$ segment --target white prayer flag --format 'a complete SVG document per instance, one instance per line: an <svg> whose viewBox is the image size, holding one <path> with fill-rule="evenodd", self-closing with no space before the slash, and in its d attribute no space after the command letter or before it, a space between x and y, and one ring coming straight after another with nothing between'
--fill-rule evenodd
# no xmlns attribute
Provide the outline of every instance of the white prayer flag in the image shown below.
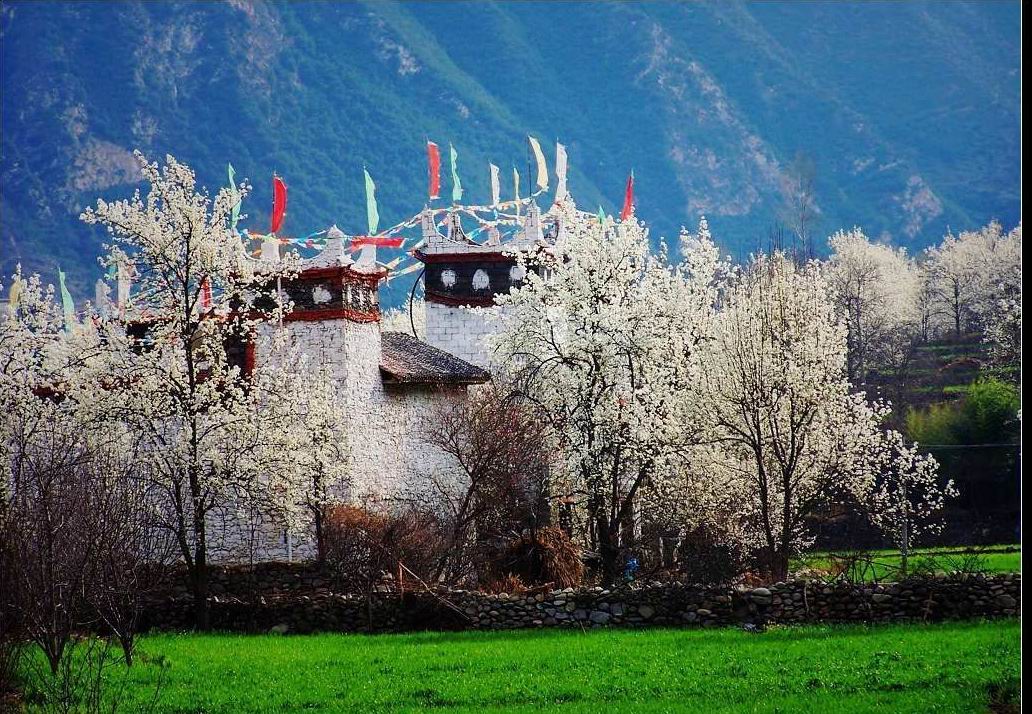
<svg viewBox="0 0 1032 714"><path fill-rule="evenodd" d="M520 208L520 177L517 169L514 166L513 170L514 192L517 218L519 216Z"/></svg>
<svg viewBox="0 0 1032 714"><path fill-rule="evenodd" d="M128 302L130 293L131 279L128 268L121 260L117 265L117 291L116 296L117 302L116 306L120 312L125 310Z"/></svg>
<svg viewBox="0 0 1032 714"><path fill-rule="evenodd" d="M565 146L557 142L556 145L556 162L555 167L557 179L557 184L555 196L555 201L559 202L566 198L567 194L567 155Z"/></svg>
<svg viewBox="0 0 1032 714"><path fill-rule="evenodd" d="M491 194L491 206L497 206L500 202L500 186L499 167L493 164L489 164L490 168Z"/></svg>
<svg viewBox="0 0 1032 714"><path fill-rule="evenodd" d="M540 144L536 138L528 136L529 141L536 160L537 172L536 184L541 189L548 189L548 178L547 169L544 156Z"/></svg>

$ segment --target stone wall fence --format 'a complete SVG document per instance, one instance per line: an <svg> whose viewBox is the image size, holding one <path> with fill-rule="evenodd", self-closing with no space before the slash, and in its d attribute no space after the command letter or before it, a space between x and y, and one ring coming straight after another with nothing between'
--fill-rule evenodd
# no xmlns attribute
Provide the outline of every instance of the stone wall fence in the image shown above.
<svg viewBox="0 0 1032 714"><path fill-rule="evenodd" d="M707 586L678 583L638 583L611 589L588 587L495 594L458 590L387 592L364 595L335 593L331 579L315 567L268 564L254 570L223 568L214 570L211 579L211 621L215 630L250 632L388 632L430 630L484 630L551 627L586 628L609 626L764 626L768 624L932 621L1020 616L1021 574L916 577L895 583L856 584L840 581L795 580L763 587ZM155 596L145 608L140 622L145 629L181 630L191 628L193 612L188 590L180 578L170 589Z"/></svg>

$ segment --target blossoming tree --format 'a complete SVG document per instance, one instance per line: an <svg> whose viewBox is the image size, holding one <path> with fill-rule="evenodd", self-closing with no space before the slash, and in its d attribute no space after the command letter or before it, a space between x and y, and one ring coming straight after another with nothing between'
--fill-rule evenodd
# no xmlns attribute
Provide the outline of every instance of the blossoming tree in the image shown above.
<svg viewBox="0 0 1032 714"><path fill-rule="evenodd" d="M847 374L846 329L837 318L829 290L816 262L798 267L783 254L757 256L727 287L715 332L704 358L697 420L706 424L710 441L700 480L716 486L727 502L738 504L730 532L738 531L762 555L773 577L785 578L791 556L810 543L809 522L822 508L837 502L866 503L884 471L901 465L885 454L890 442L879 427L889 410L884 404L868 402L863 394L853 393ZM930 463L922 466L922 475L935 471ZM913 479L915 490L928 479Z"/></svg>
<svg viewBox="0 0 1032 714"><path fill-rule="evenodd" d="M848 345L848 373L852 382L857 385L865 383L870 368L883 368L897 373L905 371L918 335L918 297L921 285L919 272L904 250L871 242L859 227L848 231L839 231L828 239L832 254L824 265L825 276L830 286L837 313L846 324Z"/></svg>
<svg viewBox="0 0 1032 714"><path fill-rule="evenodd" d="M688 405L695 388L700 346L705 337L715 293L712 281L717 255L710 241L695 252L692 265L675 266L650 253L646 228L634 221L615 222L570 211L556 247L518 258L526 271L526 283L500 299L494 315L502 324L494 345L499 364L515 370L513 379L519 394L535 403L546 417L563 455L562 471L568 500L576 499L584 515L589 544L599 550L604 581L612 582L618 574L626 535L638 522L641 498L664 491L664 482L685 458L700 436L688 416Z"/></svg>
<svg viewBox="0 0 1032 714"><path fill-rule="evenodd" d="M130 200L100 201L81 215L85 223L104 225L114 242L104 262L135 277L134 295L118 306L128 327L124 339L108 341L110 375L107 388L97 394L97 406L143 438L145 455L135 475L147 482L156 501L159 523L173 534L190 575L199 628L207 627L209 538L212 520L235 511L286 525L301 511L308 459L298 448L306 437L302 400L296 399L298 373L278 330L268 328L290 308L277 289L277 281L291 270L290 260L259 269L245 255L240 239L228 225L232 209L247 191L222 188L213 198L197 187L193 170L169 156L162 168L136 155L149 188L145 197L138 190ZM238 358L248 340L260 340L266 353L258 365Z"/></svg>

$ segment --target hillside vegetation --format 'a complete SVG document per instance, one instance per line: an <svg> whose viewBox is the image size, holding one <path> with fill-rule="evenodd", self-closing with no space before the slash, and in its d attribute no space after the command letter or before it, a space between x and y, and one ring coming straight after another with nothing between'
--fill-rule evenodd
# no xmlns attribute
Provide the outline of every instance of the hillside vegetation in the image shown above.
<svg viewBox="0 0 1032 714"><path fill-rule="evenodd" d="M952 229L975 228L995 217L1012 226L1019 214L1019 7L1003 3L826 4L664 3L647 4L515 3L270 3L238 0L226 3L5 3L0 7L3 137L0 177L0 269L8 276L17 260L53 279L58 264L68 272L77 301L91 294L103 233L76 220L97 195L122 196L139 179L129 153L136 147L159 159L168 151L195 167L209 188L224 184L227 162L255 184L243 227L266 230L274 170L291 186L285 232L302 236L335 222L347 231L363 226L362 165L376 177L385 224L413 215L422 205L425 186L424 139L455 143L468 198L488 196L488 160L502 166L506 195L513 165L529 185L526 133L541 137L551 164L555 137L569 145L571 191L582 206L614 211L629 170L636 172L640 216L651 223L653 243L706 214L723 247L739 258L758 247L772 223L780 220L797 155L814 165L819 235L856 224L899 245L922 246Z"/></svg>

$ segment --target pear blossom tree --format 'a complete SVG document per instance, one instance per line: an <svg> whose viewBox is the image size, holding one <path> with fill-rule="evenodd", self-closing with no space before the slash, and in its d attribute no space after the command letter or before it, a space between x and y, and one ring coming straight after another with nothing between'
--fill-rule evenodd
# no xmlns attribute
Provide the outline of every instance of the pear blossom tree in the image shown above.
<svg viewBox="0 0 1032 714"><path fill-rule="evenodd" d="M915 259L919 283L916 306L918 337L921 342L928 342L944 332L947 327L948 317L945 313L938 299L934 276L931 269L931 261L925 251Z"/></svg>
<svg viewBox="0 0 1032 714"><path fill-rule="evenodd" d="M877 474L875 485L868 493L867 513L873 523L889 536L901 552L901 574L906 575L912 542L922 533L936 533L942 531L942 521L936 517L943 507L947 498L957 497L958 493L951 479L941 484L938 475L938 462L930 455L921 453L916 443L908 443L900 433L891 429L884 434L880 447L873 455L873 465Z"/></svg>
<svg viewBox="0 0 1032 714"><path fill-rule="evenodd" d="M105 226L113 242L103 262L135 277L134 294L120 306L127 328L124 338L107 342L110 350L108 388L96 393L96 407L140 436L146 456L135 471L155 497L158 522L171 533L189 573L199 628L208 627L209 521L241 509L256 510L289 521L303 502L297 490L307 461L295 454L305 424L291 378L293 361L280 332L271 327L291 306L280 298L276 281L292 270L291 260L258 264L247 258L241 240L229 226L230 211L249 189L242 185L239 195L224 187L213 197L198 188L193 171L169 155L162 167L136 154L148 190L144 197L139 190L128 200L99 201L80 216L85 223ZM267 354L247 375L248 365L230 357L249 341L258 339Z"/></svg>
<svg viewBox="0 0 1032 714"><path fill-rule="evenodd" d="M955 336L959 338L963 331L971 329L976 326L980 299L984 294L983 286L988 266L988 259L1002 231L1000 224L995 222L978 231L965 231L957 235L949 232L940 244L926 249L927 267L934 299L948 318Z"/></svg>
<svg viewBox="0 0 1032 714"><path fill-rule="evenodd" d="M0 409L5 415L0 431L0 493L17 484L15 478L25 454L17 446L32 442L35 434L53 421L56 404L82 427L103 421L93 407L93 395L101 381L108 374L109 356L106 343L118 335L106 326L92 323L79 324L73 315L66 315L55 297L54 286L43 284L38 274L24 276L19 267L10 282L16 297L0 316Z"/></svg>
<svg viewBox="0 0 1032 714"><path fill-rule="evenodd" d="M91 320L89 305L84 323L57 303L52 285L44 288L38 274L26 277L18 270L12 279L14 298L0 317L0 407L6 415L0 426L0 455L3 471L0 483L0 535L8 562L4 582L4 607L16 609L28 637L43 650L51 675L105 663L72 652L78 644L74 636L79 629L101 623L121 647L125 664L132 664L137 621L143 596L152 583L148 576L152 566L165 562L166 542L152 526L144 487L128 475L135 467L140 443L135 434L97 408L98 395L109 389L111 341L119 339L116 326Z"/></svg>
<svg viewBox="0 0 1032 714"><path fill-rule="evenodd" d="M412 296L410 299L406 299L402 306L384 310L381 315L381 328L385 331L403 332L418 337L426 335L426 307L424 298Z"/></svg>
<svg viewBox="0 0 1032 714"><path fill-rule="evenodd" d="M884 441L878 425L889 413L885 404L868 402L864 395L852 393L848 378L846 329L838 319L831 293L816 262L797 267L786 255L756 256L726 288L713 339L703 359L696 420L705 424L710 441L696 465L702 480L728 503L738 504L727 532L740 532L766 563L772 576L782 580L787 574L790 557L812 542L807 523L824 507L842 499L863 504L874 485L875 470L872 455L882 453Z"/></svg>
<svg viewBox="0 0 1032 714"><path fill-rule="evenodd" d="M640 517L641 502L647 493L660 494L701 436L688 414L698 375L698 355L706 336L716 291L712 279L718 256L711 242L703 241L688 264L675 266L649 252L647 230L635 220L620 222L570 211L559 244L529 255L516 255L527 276L522 286L499 298L493 316L501 323L493 344L498 363L512 370L516 393L537 406L549 425L562 456L553 488L577 501L585 520L588 544L599 551L603 580L611 583L618 575L621 555Z"/></svg>
<svg viewBox="0 0 1032 714"><path fill-rule="evenodd" d="M894 372L899 378L909 364L918 333L918 297L921 285L919 272L904 250L871 242L859 227L848 231L839 231L828 239L832 252L824 267L824 274L831 288L837 314L846 323L848 348L847 359L849 377L855 386L864 384L870 370L879 368Z"/></svg>
<svg viewBox="0 0 1032 714"><path fill-rule="evenodd" d="M1005 235L994 224L982 233L986 238L984 248L985 265L975 308L983 327L983 338L989 348L990 359L996 367L1020 368L1021 352L1021 228L1020 224Z"/></svg>
<svg viewBox="0 0 1032 714"><path fill-rule="evenodd" d="M984 341L989 345L991 359L998 365L1016 366L1020 357L1021 225L1006 233L1000 223L995 221L978 230L962 232L958 235L948 234L940 245L926 249L925 264L930 295L934 303L948 319L957 337L963 330L981 329Z"/></svg>
<svg viewBox="0 0 1032 714"><path fill-rule="evenodd" d="M300 431L296 441L291 445L301 462L299 471L300 481L293 487L300 496L304 513L297 516L306 515L314 532L317 560L325 561L327 551L326 526L329 508L342 500L351 484L348 466L349 445L343 428L346 421L343 402L328 373L316 368L310 376L294 377L296 387L295 402L300 410L299 416L305 428ZM308 363L302 360L300 369L295 371L293 375L307 375Z"/></svg>

